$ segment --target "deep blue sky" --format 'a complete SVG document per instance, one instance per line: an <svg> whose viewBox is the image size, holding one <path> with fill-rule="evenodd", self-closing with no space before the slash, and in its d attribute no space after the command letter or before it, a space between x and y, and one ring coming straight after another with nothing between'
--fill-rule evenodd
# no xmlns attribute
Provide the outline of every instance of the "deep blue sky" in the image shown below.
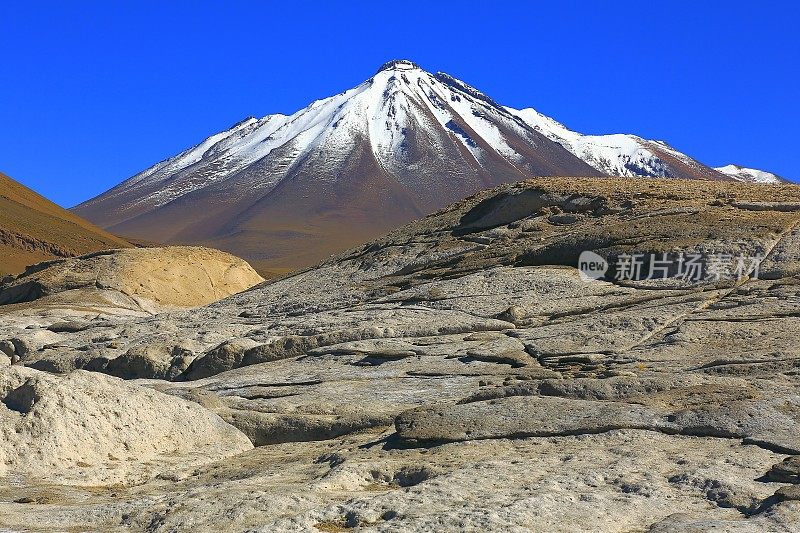
<svg viewBox="0 0 800 533"><path fill-rule="evenodd" d="M628 132L663 140L713 166L731 162L765 169L800 180L800 152L795 134L800 123L800 43L798 2L703 1L683 2L464 2L431 5L427 2L249 2L104 2L4 2L0 10L0 170L67 207L99 193L152 164L186 148L244 118L278 112L291 113L315 100L344 90L364 81L388 58L409 58L431 71L443 70L473 85L505 105L536 108L579 131L590 133Z"/></svg>

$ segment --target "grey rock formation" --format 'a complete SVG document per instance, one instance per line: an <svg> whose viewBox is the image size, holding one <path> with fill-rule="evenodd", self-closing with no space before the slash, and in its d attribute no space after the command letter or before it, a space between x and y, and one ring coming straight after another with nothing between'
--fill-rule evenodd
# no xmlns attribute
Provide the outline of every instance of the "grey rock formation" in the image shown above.
<svg viewBox="0 0 800 533"><path fill-rule="evenodd" d="M184 409L214 426L206 453L199 429L185 430L181 415L153 443L143 478L111 487L103 456L127 440L77 438L58 453L82 446L100 471L92 490L80 486L81 473L55 469L41 481L0 479L0 526L21 530L34 521L43 528L164 531L214 530L251 531L680 531L794 531L800 521L797 493L800 450L800 285L796 235L800 212L785 207L800 202L800 189L794 186L759 187L724 183L562 179L535 180L481 193L370 243L302 271L200 308L141 317L98 313L66 318L60 310L13 311L0 326L0 339L16 339L28 346L21 365L67 373L63 377L11 366L0 367L0 376L22 371L57 383L92 376L112 392L143 402L141 409ZM741 277L680 278L671 266L668 279L614 278L620 256L681 253L720 257L764 257L759 273L747 268ZM9 427L30 428L38 400L16 379L3 393ZM588 279L576 269L582 250L602 255L611 265L605 279ZM166 436L187 432L191 460L180 458L167 469L155 468L175 444ZM78 426L85 406L99 405L80 385L72 394ZM48 412L48 425L38 426L37 440L59 432L58 417ZM217 449L221 433L240 436L230 453ZM31 446L32 430L23 430L13 447ZM141 422L125 418L133 432ZM98 373L132 378L125 382Z"/></svg>

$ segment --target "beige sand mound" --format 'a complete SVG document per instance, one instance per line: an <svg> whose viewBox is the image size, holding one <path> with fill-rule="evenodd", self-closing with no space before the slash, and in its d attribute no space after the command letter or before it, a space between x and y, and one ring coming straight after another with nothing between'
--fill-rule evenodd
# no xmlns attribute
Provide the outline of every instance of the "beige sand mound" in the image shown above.
<svg viewBox="0 0 800 533"><path fill-rule="evenodd" d="M239 453L252 447L250 441L240 432L209 411L196 404L102 374L80 371L63 376L58 376L14 365L0 373L0 477L11 478L25 477L46 482L82 485L139 482L173 469L178 465L182 468L202 464Z"/></svg>
<svg viewBox="0 0 800 533"><path fill-rule="evenodd" d="M62 305L73 302L77 305L93 304L134 309L138 307L150 311L166 307L190 307L201 306L250 288L264 280L245 261L227 253L209 248L176 246L172 247L108 250L78 257L45 262L28 268L26 272L0 287L0 304L7 304L38 301Z"/></svg>

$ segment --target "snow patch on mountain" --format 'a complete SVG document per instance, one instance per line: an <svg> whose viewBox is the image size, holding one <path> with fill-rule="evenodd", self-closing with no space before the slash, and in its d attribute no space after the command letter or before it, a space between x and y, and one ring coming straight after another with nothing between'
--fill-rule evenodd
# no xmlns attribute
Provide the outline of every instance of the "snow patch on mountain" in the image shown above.
<svg viewBox="0 0 800 533"><path fill-rule="evenodd" d="M738 181L743 181L755 183L764 183L774 185L781 183L786 183L786 179L765 170L760 170L753 168L742 167L738 165L726 165L723 167L716 167L715 170L733 178Z"/></svg>
<svg viewBox="0 0 800 533"><path fill-rule="evenodd" d="M623 134L597 135L585 135L571 130L559 122L531 108L519 110L506 107L508 111L522 119L533 128L552 140L557 142L574 154L605 174L629 177L659 177L668 178L675 177L667 164L647 147L651 143L657 143L659 148L669 152L683 162L689 164L695 163L692 159L660 141L649 141L635 135Z"/></svg>

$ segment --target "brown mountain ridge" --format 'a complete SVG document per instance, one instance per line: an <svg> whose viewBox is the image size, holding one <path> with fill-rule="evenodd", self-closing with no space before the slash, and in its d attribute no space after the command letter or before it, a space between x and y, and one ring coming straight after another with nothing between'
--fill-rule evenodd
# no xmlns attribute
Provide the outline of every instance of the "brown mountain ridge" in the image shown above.
<svg viewBox="0 0 800 533"><path fill-rule="evenodd" d="M99 250L114 248L130 248L132 244L97 227L76 215L64 209L4 174L0 172L0 275L16 274L22 272L26 266L50 259L76 256Z"/></svg>

